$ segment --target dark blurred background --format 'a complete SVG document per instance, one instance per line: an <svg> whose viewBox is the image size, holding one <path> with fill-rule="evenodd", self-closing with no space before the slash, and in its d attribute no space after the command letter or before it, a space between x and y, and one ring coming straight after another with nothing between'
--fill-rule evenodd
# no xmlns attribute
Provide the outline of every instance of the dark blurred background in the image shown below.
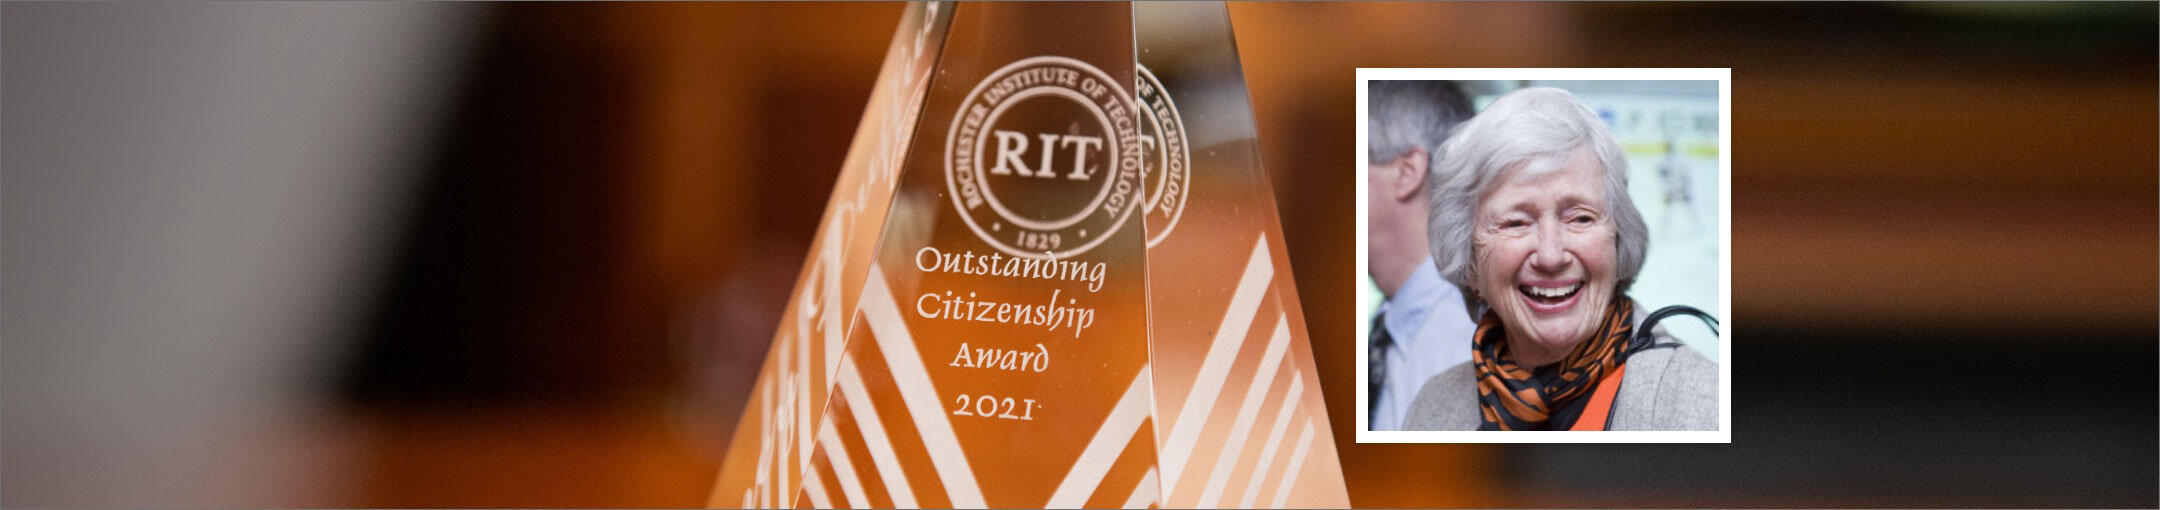
<svg viewBox="0 0 2160 510"><path fill-rule="evenodd" d="M1230 8L1353 502L1361 506L2156 506L2160 160L2154 3L1584 4L1264 4ZM700 506L816 224L902 6L895 4L8 3L0 8L0 445L0 505L12 507ZM1734 429L1732 445L1363 445L1352 442L1354 292L1355 67L1732 67Z"/></svg>

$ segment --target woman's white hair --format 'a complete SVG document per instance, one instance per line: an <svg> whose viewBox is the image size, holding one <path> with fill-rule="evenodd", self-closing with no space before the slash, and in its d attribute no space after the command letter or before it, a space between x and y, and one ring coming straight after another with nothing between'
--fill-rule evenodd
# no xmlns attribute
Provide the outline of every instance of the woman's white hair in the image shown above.
<svg viewBox="0 0 2160 510"><path fill-rule="evenodd" d="M1555 88L1538 87L1519 90L1505 95L1459 127L1442 146L1429 190L1432 201L1429 229L1433 259L1442 277L1454 284L1474 289L1475 273L1473 234L1481 197L1509 171L1518 167L1528 176L1558 169L1579 150L1587 148L1603 168L1607 216L1615 228L1618 291L1625 292L1639 274L1648 248L1647 227L1627 192L1628 166L1618 142L1600 118L1570 92Z"/></svg>

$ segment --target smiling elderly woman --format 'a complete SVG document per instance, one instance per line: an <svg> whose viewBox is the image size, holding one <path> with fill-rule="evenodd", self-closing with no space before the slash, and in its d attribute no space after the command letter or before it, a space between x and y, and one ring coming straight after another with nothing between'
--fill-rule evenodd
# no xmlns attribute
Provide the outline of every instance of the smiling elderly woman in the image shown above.
<svg viewBox="0 0 2160 510"><path fill-rule="evenodd" d="M1431 239L1434 262L1445 279L1470 290L1487 307L1474 333L1471 360L1440 373L1425 383L1405 420L1406 430L1711 430L1717 428L1717 365L1653 326L1650 334L1636 335L1645 319L1625 292L1641 270L1647 249L1647 229L1626 188L1627 167L1620 147L1600 119L1569 92L1551 88L1528 88L1503 96L1462 126L1441 149L1442 161L1432 194Z"/></svg>

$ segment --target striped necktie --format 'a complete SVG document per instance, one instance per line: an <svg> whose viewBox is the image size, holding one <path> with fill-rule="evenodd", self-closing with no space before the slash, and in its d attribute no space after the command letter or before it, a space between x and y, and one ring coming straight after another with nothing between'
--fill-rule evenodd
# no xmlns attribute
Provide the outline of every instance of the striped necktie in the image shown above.
<svg viewBox="0 0 2160 510"><path fill-rule="evenodd" d="M1368 407L1369 413L1377 411L1377 405L1383 383L1386 379L1386 372L1384 360L1385 354L1392 345L1393 341L1385 326L1384 320L1385 312L1377 313L1373 318L1369 337L1368 376Z"/></svg>

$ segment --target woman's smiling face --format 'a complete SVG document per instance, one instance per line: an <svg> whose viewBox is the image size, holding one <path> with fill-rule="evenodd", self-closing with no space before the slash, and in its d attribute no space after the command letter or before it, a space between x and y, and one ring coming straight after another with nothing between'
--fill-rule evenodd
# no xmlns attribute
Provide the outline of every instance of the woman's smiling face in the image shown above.
<svg viewBox="0 0 2160 510"><path fill-rule="evenodd" d="M1516 361L1524 366L1536 367L1556 362L1595 332L1610 301L1616 296L1615 229L1609 219L1602 167L1588 149L1578 149L1558 168L1528 176L1520 168L1508 170L1480 200L1473 235L1475 289L1502 320Z"/></svg>

